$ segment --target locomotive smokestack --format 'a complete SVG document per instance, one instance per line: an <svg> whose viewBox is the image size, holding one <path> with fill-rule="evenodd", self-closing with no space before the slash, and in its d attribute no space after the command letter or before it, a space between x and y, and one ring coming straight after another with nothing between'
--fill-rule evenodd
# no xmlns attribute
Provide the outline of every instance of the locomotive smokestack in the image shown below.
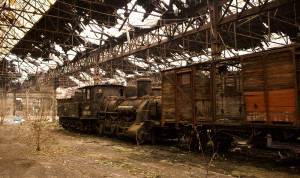
<svg viewBox="0 0 300 178"><path fill-rule="evenodd" d="M137 96L140 97L148 95L151 95L152 90L151 85L151 79L147 78L140 78L142 79L138 79L137 82Z"/></svg>

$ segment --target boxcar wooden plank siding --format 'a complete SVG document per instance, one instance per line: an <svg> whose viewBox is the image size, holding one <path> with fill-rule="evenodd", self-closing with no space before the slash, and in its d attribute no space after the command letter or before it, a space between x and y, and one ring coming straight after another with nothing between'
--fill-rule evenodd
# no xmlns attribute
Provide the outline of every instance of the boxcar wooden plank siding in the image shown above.
<svg viewBox="0 0 300 178"><path fill-rule="evenodd" d="M271 54L267 56L266 74L267 76L268 90L267 94L268 98L268 122L272 122L274 125L276 122L289 124L291 123L295 123L296 119L296 115L295 84L295 68L293 64L293 59L291 51L287 51L289 52L284 52ZM283 70L287 68L290 68L290 70Z"/></svg>
<svg viewBox="0 0 300 178"><path fill-rule="evenodd" d="M291 51L287 50L287 51L276 52L268 54L264 54L256 57L262 61L251 58L244 60L243 67L244 71L244 92L246 107L246 121L251 122L264 121L270 124L276 124L276 122L285 123L292 123L296 121L296 110L295 89L294 76L295 68L293 64L293 60L292 56ZM259 70L259 76L258 73L255 77L251 76L251 72L254 72L255 65L259 66L259 67L263 66L263 70ZM255 62L247 62L252 59ZM257 80L255 83L255 78Z"/></svg>
<svg viewBox="0 0 300 178"><path fill-rule="evenodd" d="M184 95L180 92L179 91L177 97L178 103L178 113L179 121L182 122L191 121L193 117L193 106L190 100L192 97L192 91L191 82L188 83L190 84L183 84L185 85L179 84L178 86L185 95ZM187 83L187 81L183 82L186 83ZM188 97L190 98L187 98Z"/></svg>
<svg viewBox="0 0 300 178"><path fill-rule="evenodd" d="M263 58L259 56L258 57L254 57L246 58L243 59L243 81L244 87L243 85L244 91L244 92L253 91L260 91L264 90L264 71L265 71L263 63Z"/></svg>
<svg viewBox="0 0 300 178"><path fill-rule="evenodd" d="M210 109L211 111L210 105L211 107L210 96L210 81L208 76L201 72L201 69L197 69L199 70L196 70L194 79L195 87L195 100L196 108L195 113L196 121L201 123L203 121L211 121L212 119L210 115L211 114Z"/></svg>
<svg viewBox="0 0 300 178"><path fill-rule="evenodd" d="M172 81L174 84L174 73L171 71L164 74L168 76L168 80L167 77L163 75L162 76L162 94L163 106L162 118L170 122L175 122L175 101L174 96L175 98L175 92L173 84L170 82Z"/></svg>
<svg viewBox="0 0 300 178"><path fill-rule="evenodd" d="M265 96L266 95L263 94L259 95L250 95L246 96L245 94L246 111L248 112L252 112L259 111L264 112L266 111Z"/></svg>
<svg viewBox="0 0 300 178"><path fill-rule="evenodd" d="M294 50L295 66L296 64L295 68L296 72L295 70L296 80L296 87L297 85L296 89L297 89L296 93L298 98L296 98L297 102L296 100L297 105L296 110L297 108L296 115L296 120L295 122L298 127L300 127L299 112L300 98L300 94L299 92L300 88L299 84L300 86L300 55L299 50L300 52L300 47L296 48Z"/></svg>
<svg viewBox="0 0 300 178"><path fill-rule="evenodd" d="M295 101L296 97L295 94L295 90L293 89L289 89L285 90L280 90L268 91L269 101L269 106L274 106L281 107L279 106L286 107L294 107L295 105Z"/></svg>
<svg viewBox="0 0 300 178"><path fill-rule="evenodd" d="M291 124L293 125L297 120L296 115L295 113L291 113L287 112L288 113L278 112L271 112L269 113L269 117L270 119L268 120L272 121L272 124Z"/></svg>
<svg viewBox="0 0 300 178"><path fill-rule="evenodd" d="M222 125L226 126L234 124L258 126L285 127L290 128L299 127L298 104L300 100L299 96L300 92L299 86L300 80L300 56L299 52L294 56L293 49L299 51L300 48L291 47L262 52L229 59L216 62L216 72L214 81L216 94L215 97L215 118L212 118L212 108L211 81L210 69L211 61L161 72L168 75L174 84L175 82L175 75L177 75L177 98L175 98L175 87L162 73L162 91L163 89L162 105L166 110L162 113L165 123L175 123L175 112L178 116L178 124L188 124L193 125L193 118L196 118L196 125ZM194 89L192 86L191 78L194 78ZM177 101L178 108L175 107L175 101ZM192 67L196 69L194 73L192 71ZM194 74L194 76L190 76L185 74ZM193 98L192 94L194 90L194 98ZM192 104L194 99L194 106Z"/></svg>

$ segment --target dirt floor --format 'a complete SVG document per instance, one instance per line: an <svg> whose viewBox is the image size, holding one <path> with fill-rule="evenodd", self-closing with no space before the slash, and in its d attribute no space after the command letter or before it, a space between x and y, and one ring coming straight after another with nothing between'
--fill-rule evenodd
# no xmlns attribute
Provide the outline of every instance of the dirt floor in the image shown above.
<svg viewBox="0 0 300 178"><path fill-rule="evenodd" d="M18 124L0 126L0 177L74 177L233 177L300 177L300 172L299 159L296 159L299 152L286 149L260 150L239 147L234 152L224 153L212 154L210 149L203 154L198 152L190 152L183 146L173 141L169 141L159 145L141 145L137 146L133 141L117 140L117 139L67 131L56 124L45 124L42 130L40 139L41 145L41 151L36 151L36 131L30 122L22 125Z"/></svg>

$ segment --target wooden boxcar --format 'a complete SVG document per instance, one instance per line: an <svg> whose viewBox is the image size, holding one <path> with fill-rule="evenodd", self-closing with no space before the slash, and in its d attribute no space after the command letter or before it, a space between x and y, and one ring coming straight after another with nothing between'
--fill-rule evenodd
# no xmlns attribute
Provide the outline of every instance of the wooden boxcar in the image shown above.
<svg viewBox="0 0 300 178"><path fill-rule="evenodd" d="M300 68L300 46L291 46L277 49L216 61L212 61L204 62L189 66L162 71L162 126L174 126L177 130L190 125L194 128L206 126L214 130L221 128L249 128L253 130L260 128L262 130L267 128L268 131L276 130L280 129L284 131L293 129L299 131L299 100Z"/></svg>

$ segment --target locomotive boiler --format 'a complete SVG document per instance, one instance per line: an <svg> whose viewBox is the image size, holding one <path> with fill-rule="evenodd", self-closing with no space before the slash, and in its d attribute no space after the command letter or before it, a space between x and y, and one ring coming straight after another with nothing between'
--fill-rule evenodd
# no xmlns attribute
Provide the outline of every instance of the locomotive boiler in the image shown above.
<svg viewBox="0 0 300 178"><path fill-rule="evenodd" d="M80 92L75 93L74 97L70 99L64 99L58 100L58 115L60 124L65 128L91 132L96 132L102 134L112 135L120 138L125 137L129 137L135 139L139 142L146 141L150 141L154 142L156 133L159 132L160 124L160 96L154 95L151 88L151 79L142 78L142 79L137 80L137 87L130 86L126 87L119 85L97 85L80 88Z"/></svg>

